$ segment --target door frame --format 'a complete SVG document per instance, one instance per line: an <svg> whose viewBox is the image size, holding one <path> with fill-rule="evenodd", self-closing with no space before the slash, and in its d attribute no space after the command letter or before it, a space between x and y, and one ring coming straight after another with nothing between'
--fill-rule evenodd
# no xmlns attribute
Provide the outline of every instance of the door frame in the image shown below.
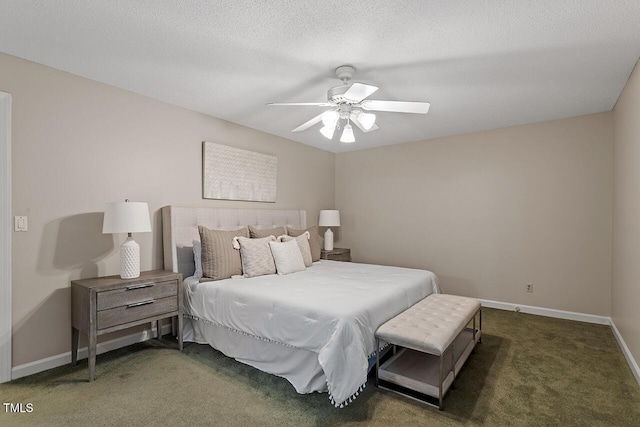
<svg viewBox="0 0 640 427"><path fill-rule="evenodd" d="M0 218L0 383L11 381L12 361L12 268L11 255L12 249L11 240L12 236L11 179L11 117L12 97L9 93L0 92Z"/></svg>

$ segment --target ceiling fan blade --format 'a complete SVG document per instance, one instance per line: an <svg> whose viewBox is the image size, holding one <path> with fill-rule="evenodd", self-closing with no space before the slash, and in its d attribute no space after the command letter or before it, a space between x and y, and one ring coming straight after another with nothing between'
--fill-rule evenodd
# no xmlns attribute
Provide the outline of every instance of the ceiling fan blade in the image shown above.
<svg viewBox="0 0 640 427"><path fill-rule="evenodd" d="M303 131L316 124L322 121L322 115L325 113L321 113L298 127L292 130L292 132L298 132Z"/></svg>
<svg viewBox="0 0 640 427"><path fill-rule="evenodd" d="M371 128L367 129L365 129L359 119L359 114L351 113L350 115L350 119L363 133L367 133L372 131L378 129L378 126L374 123Z"/></svg>
<svg viewBox="0 0 640 427"><path fill-rule="evenodd" d="M355 83L344 93L343 97L348 100L354 103L358 103L372 94L379 89L378 87L370 85L359 83Z"/></svg>
<svg viewBox="0 0 640 427"><path fill-rule="evenodd" d="M408 113L427 114L431 104L427 102L417 102L395 101L368 100L362 102L361 106L364 110L377 111L393 112Z"/></svg>
<svg viewBox="0 0 640 427"><path fill-rule="evenodd" d="M269 103L265 105L267 106L323 106L321 107L331 106L331 104L324 102L326 103Z"/></svg>

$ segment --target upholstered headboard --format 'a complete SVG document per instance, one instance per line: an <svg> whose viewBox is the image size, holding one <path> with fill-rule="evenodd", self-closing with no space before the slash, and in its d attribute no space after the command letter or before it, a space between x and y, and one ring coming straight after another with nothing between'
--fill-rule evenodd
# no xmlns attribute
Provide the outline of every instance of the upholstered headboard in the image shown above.
<svg viewBox="0 0 640 427"><path fill-rule="evenodd" d="M302 210L239 209L202 207L166 206L162 208L163 233L164 269L182 273L184 278L194 274L193 240L199 240L198 226L201 225L211 229L228 230L234 230L249 225L262 229L268 229L281 226L287 226L297 229L306 229L306 212Z"/></svg>

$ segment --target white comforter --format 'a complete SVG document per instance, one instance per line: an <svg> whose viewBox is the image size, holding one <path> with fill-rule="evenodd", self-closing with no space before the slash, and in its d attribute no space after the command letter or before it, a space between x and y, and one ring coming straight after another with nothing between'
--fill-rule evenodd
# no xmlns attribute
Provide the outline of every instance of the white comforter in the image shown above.
<svg viewBox="0 0 640 427"><path fill-rule="evenodd" d="M337 406L352 398L367 380L368 356L375 351L375 331L383 323L432 293L438 293L437 277L430 271L402 268L321 260L304 271L288 275L270 275L244 279L229 279L220 281L196 283L189 286L186 292L186 311L193 317L215 323L234 330L286 345L317 352L319 363L325 374L331 399Z"/></svg>

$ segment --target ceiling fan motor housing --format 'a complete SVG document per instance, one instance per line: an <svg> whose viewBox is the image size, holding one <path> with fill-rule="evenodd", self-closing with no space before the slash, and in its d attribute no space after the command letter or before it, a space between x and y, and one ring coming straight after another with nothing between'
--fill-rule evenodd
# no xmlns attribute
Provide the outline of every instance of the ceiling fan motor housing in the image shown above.
<svg viewBox="0 0 640 427"><path fill-rule="evenodd" d="M329 102L339 105L339 104L343 104L349 102L344 97L344 95L350 87L347 85L337 86L332 88L328 90L327 94L327 98Z"/></svg>
<svg viewBox="0 0 640 427"><path fill-rule="evenodd" d="M335 71L337 78L343 81L343 85L334 87L328 90L327 94L327 98L329 102L334 103L338 105L347 103L351 103L343 97L349 88L348 81L351 80L355 72L355 67L348 65L344 65L339 67Z"/></svg>
<svg viewBox="0 0 640 427"><path fill-rule="evenodd" d="M346 84L347 81L351 80L356 71L354 67L349 65L344 65L339 67L335 69L335 71L337 78L341 80Z"/></svg>

